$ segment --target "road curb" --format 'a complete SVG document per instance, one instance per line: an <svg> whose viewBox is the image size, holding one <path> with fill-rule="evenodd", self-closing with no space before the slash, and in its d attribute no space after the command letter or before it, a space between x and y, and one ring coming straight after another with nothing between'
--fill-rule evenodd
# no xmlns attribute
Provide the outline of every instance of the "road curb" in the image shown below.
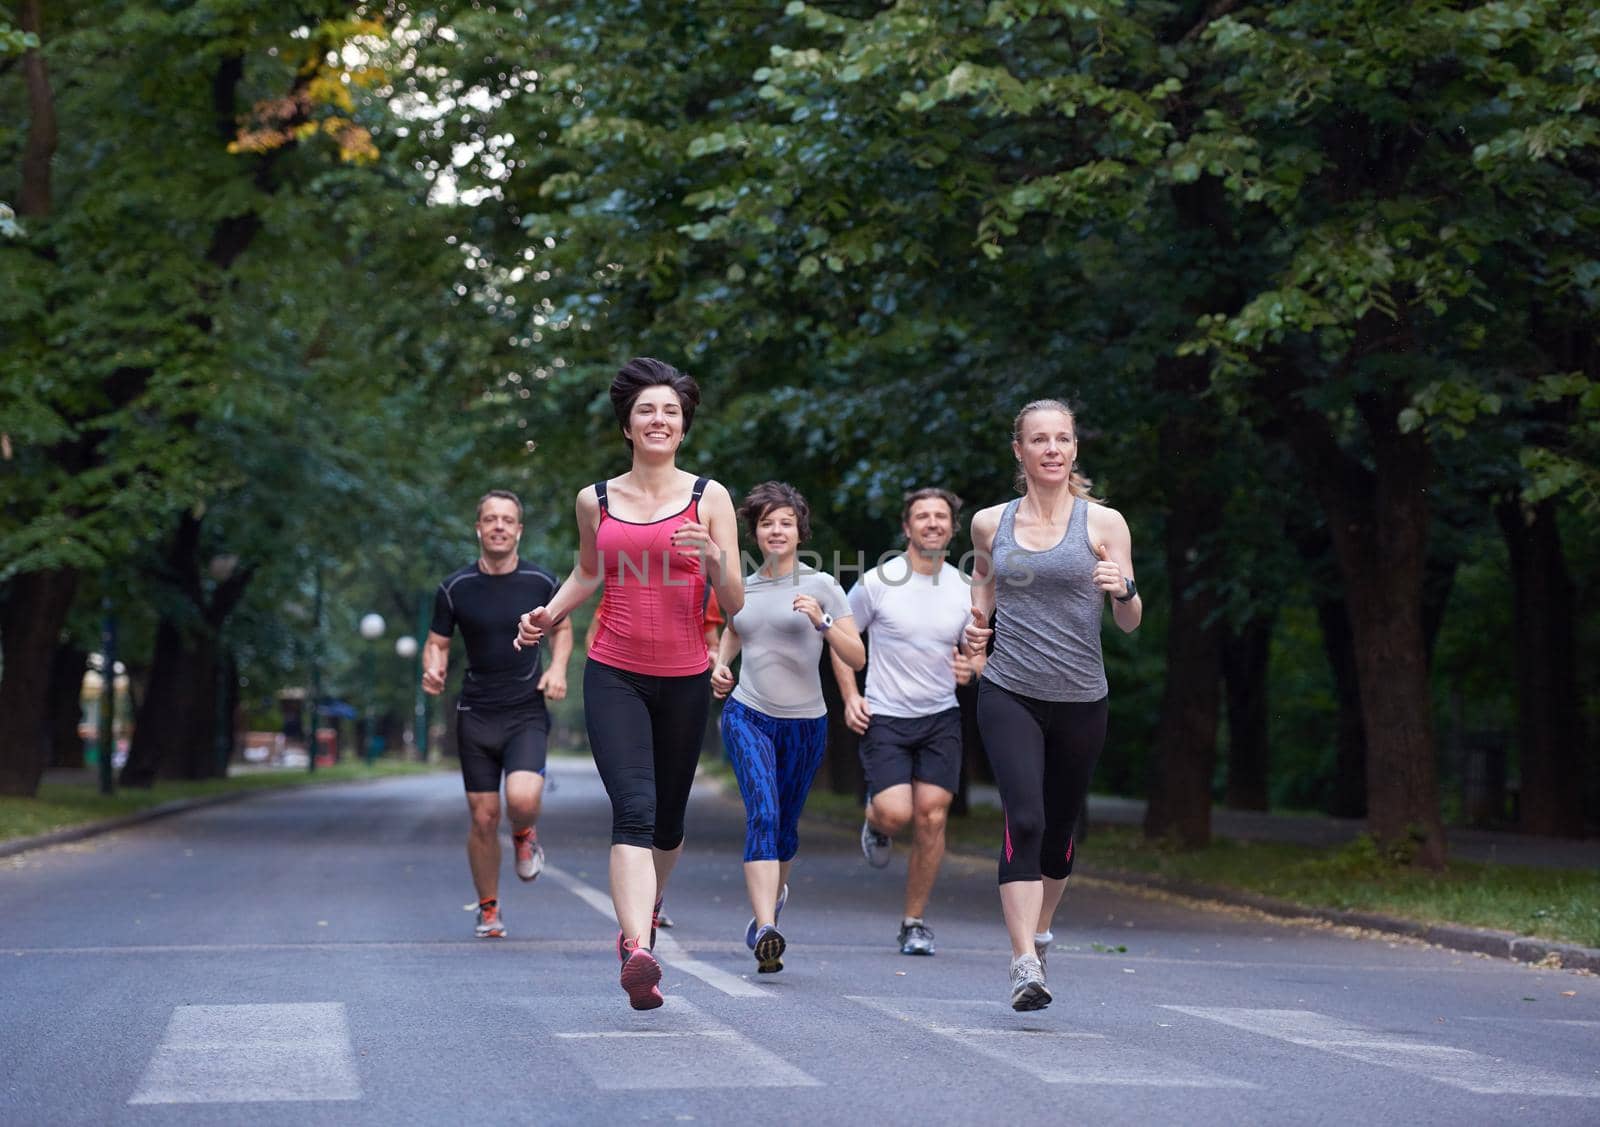
<svg viewBox="0 0 1600 1127"><path fill-rule="evenodd" d="M68 827L42 834L10 839L0 843L0 859L38 849L81 840L189 811L255 797L303 790L310 786L326 786L368 784L382 779L368 779L344 779L328 782L290 784L254 788L184 799L178 799L114 818Z"/></svg>
<svg viewBox="0 0 1600 1127"><path fill-rule="evenodd" d="M1577 969L1600 973L1600 949L1523 936L1508 932L1450 924L1430 924L1375 912L1320 908L1235 889L1172 878L1080 863L1073 871L1091 879L1256 910L1282 919L1314 919L1332 924L1399 935L1446 948L1538 965L1555 958L1562 969ZM992 854L951 847L947 853L977 860L992 860ZM843 830L851 827L840 820L819 815L807 815L815 821Z"/></svg>
<svg viewBox="0 0 1600 1127"><path fill-rule="evenodd" d="M1433 924L1367 911L1320 908L1223 887L1141 873L1083 865L1075 871L1093 879L1243 907L1286 919L1315 919L1332 924L1394 934L1455 950L1537 964L1555 958L1562 968L1600 972L1600 949L1523 936L1508 932L1450 924Z"/></svg>

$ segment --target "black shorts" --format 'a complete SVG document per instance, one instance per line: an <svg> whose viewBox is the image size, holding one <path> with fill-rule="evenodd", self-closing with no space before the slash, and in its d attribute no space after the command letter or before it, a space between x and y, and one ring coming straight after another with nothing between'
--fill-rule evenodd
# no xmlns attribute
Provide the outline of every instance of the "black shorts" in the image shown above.
<svg viewBox="0 0 1600 1127"><path fill-rule="evenodd" d="M458 753L466 792L471 793L500 791L502 775L517 771L534 771L542 774L545 770L549 721L548 715L542 703L533 708L504 711L460 710L457 714Z"/></svg>
<svg viewBox="0 0 1600 1127"><path fill-rule="evenodd" d="M963 746L960 708L952 708L927 717L910 718L873 716L859 746L866 778L869 798L892 786L910 783L914 780L930 783L954 793L960 788Z"/></svg>

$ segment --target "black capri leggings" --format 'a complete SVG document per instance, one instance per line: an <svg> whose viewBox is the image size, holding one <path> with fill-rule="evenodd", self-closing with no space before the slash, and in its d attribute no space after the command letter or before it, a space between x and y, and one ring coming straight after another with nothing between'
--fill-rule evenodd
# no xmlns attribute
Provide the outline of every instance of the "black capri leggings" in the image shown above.
<svg viewBox="0 0 1600 1127"><path fill-rule="evenodd" d="M709 696L709 671L689 676L669 677L629 672L589 659L585 666L583 687L586 724L591 750L613 808L612 843L671 850L683 842L685 812L705 730Z"/></svg>
<svg viewBox="0 0 1600 1127"><path fill-rule="evenodd" d="M999 865L999 883L1067 878L1072 868L1073 828L1105 740L1108 710L1107 697L1093 702L1056 702L1039 700L1003 689L987 680L980 680L978 695L978 722L1003 806L1005 833Z"/></svg>

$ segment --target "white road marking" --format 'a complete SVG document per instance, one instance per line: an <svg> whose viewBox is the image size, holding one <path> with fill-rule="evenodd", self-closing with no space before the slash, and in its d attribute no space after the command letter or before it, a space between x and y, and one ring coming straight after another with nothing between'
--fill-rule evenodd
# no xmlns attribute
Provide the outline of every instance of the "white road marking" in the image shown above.
<svg viewBox="0 0 1600 1127"><path fill-rule="evenodd" d="M129 1104L227 1103L361 1099L362 1094L355 1066L348 1024L343 1003L304 1003L176 1006L164 1036Z"/></svg>
<svg viewBox="0 0 1600 1127"><path fill-rule="evenodd" d="M817 1087L821 1082L681 998L671 995L660 1009L640 1012L628 1010L621 999L585 997L520 999L539 1023L552 1031L552 1040L567 1047L567 1055L601 1090L790 1087Z"/></svg>
<svg viewBox="0 0 1600 1127"><path fill-rule="evenodd" d="M1035 1015L1016 1014L1000 1002L846 996L851 1000L944 1037L968 1050L1022 1070L1049 1084L1255 1090L1258 1084L1211 1073L1189 1063L1127 1045L1100 1034L1061 1029L1016 1028L1017 1022L1035 1020Z"/></svg>
<svg viewBox="0 0 1600 1127"><path fill-rule="evenodd" d="M771 998L776 996L734 974L692 957L670 935L658 931L654 952L661 961L677 970L691 975L730 996L754 998ZM615 920L614 908L608 895L560 869L547 865L543 872L608 919Z"/></svg>
<svg viewBox="0 0 1600 1127"><path fill-rule="evenodd" d="M1185 1006L1167 1005L1167 1009L1343 1057L1419 1075L1447 1085L1479 1094L1600 1098L1600 1080L1563 1076L1532 1065L1516 1063L1447 1045L1430 1043L1413 1035L1375 1031L1307 1010Z"/></svg>

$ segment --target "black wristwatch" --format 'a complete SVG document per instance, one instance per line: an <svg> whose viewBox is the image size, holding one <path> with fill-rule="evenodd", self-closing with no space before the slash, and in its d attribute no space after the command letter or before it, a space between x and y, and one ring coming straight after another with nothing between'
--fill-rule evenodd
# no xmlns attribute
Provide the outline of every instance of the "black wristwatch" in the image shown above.
<svg viewBox="0 0 1600 1127"><path fill-rule="evenodd" d="M1134 580L1125 576L1123 577L1126 588L1126 593L1122 595L1113 597L1118 603L1125 603L1131 601L1137 594L1137 589Z"/></svg>

